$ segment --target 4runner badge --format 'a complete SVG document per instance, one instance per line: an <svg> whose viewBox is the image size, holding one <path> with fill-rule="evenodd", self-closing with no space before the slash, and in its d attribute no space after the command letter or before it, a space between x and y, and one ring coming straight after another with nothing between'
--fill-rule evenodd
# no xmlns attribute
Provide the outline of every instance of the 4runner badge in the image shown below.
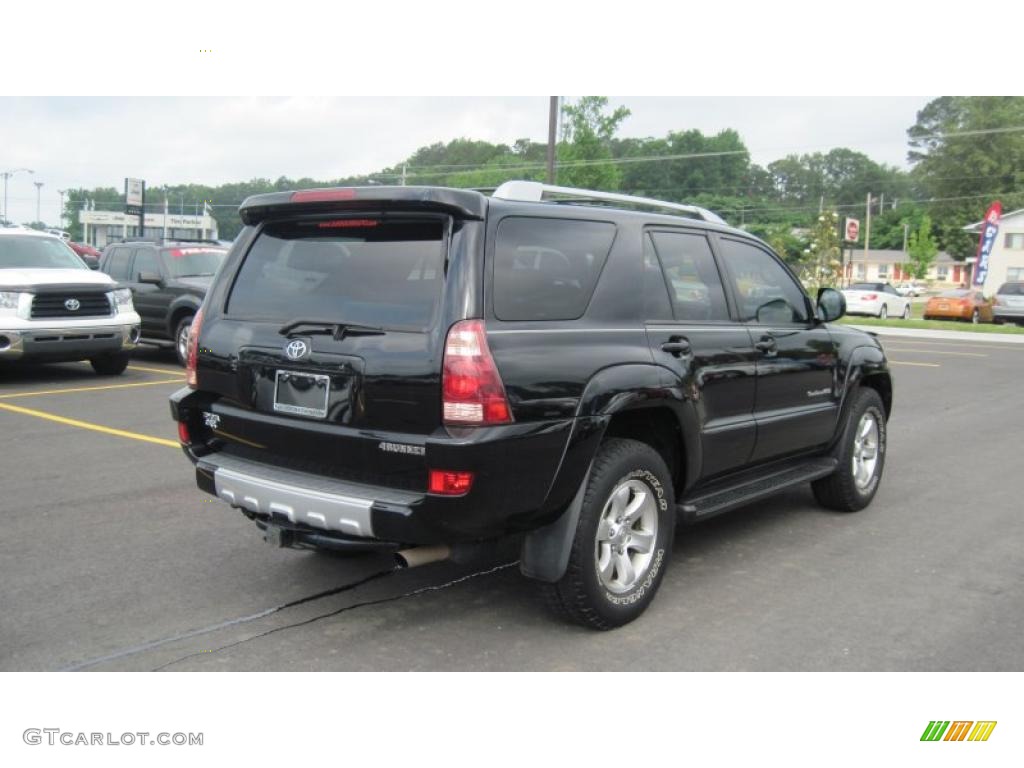
<svg viewBox="0 0 1024 768"><path fill-rule="evenodd" d="M378 444L378 449L382 451L396 453L416 455L422 456L425 455L425 448L421 446L412 445L397 443L383 441Z"/></svg>

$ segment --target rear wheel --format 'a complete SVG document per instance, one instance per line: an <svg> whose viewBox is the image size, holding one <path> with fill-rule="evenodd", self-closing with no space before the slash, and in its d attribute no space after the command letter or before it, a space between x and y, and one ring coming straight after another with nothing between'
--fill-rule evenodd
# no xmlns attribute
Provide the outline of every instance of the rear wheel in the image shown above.
<svg viewBox="0 0 1024 768"><path fill-rule="evenodd" d="M121 375L126 369L129 362L129 355L123 354L112 354L90 359L90 363L96 373L100 375Z"/></svg>
<svg viewBox="0 0 1024 768"><path fill-rule="evenodd" d="M881 319L887 319L887 305L883 304L879 311L878 318Z"/></svg>
<svg viewBox="0 0 1024 768"><path fill-rule="evenodd" d="M973 324L980 324L980 311L976 308L972 313L970 321Z"/></svg>
<svg viewBox="0 0 1024 768"><path fill-rule="evenodd" d="M637 618L653 600L670 558L676 517L670 473L660 455L651 446L638 441L614 438L603 444L592 466L566 572L559 582L543 585L549 605L573 621L593 628L605 630L623 625Z"/></svg>
<svg viewBox="0 0 1024 768"><path fill-rule="evenodd" d="M175 351L179 364L183 366L187 365L187 354L188 338L193 318L191 314L181 319L177 325L175 333Z"/></svg>
<svg viewBox="0 0 1024 768"><path fill-rule="evenodd" d="M884 466L886 447L886 425L884 407L880 395L873 389L864 387L851 394L852 402L846 412L845 426L837 451L838 467L832 475L813 482L812 489L818 502L827 508L847 512L857 511L869 505L876 493Z"/></svg>

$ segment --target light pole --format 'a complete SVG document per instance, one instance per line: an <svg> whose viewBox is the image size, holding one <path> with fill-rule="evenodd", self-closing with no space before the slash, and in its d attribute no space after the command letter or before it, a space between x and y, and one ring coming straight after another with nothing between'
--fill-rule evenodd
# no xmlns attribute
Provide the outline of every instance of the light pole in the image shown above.
<svg viewBox="0 0 1024 768"><path fill-rule="evenodd" d="M64 226L65 215L64 200L64 196L69 190L56 190L60 196L60 205L59 226L62 230Z"/></svg>
<svg viewBox="0 0 1024 768"><path fill-rule="evenodd" d="M17 168L1 172L0 173L4 182L4 194L3 217L6 221L8 219L7 196L8 179L15 174L19 172L26 172L30 174L34 174L33 170L26 168Z"/></svg>
<svg viewBox="0 0 1024 768"><path fill-rule="evenodd" d="M44 185L44 182L38 181L33 182L37 189L37 213L35 221L41 223L41 212L40 207L41 189Z"/></svg>

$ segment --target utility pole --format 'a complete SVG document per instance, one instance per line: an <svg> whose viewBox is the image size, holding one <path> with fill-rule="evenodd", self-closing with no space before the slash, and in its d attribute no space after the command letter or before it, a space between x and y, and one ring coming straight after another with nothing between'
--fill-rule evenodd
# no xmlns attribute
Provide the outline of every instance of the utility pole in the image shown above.
<svg viewBox="0 0 1024 768"><path fill-rule="evenodd" d="M41 197L41 189L45 183L38 181L33 182L37 189L37 214L35 220L37 222L41 222L41 207L40 203Z"/></svg>
<svg viewBox="0 0 1024 768"><path fill-rule="evenodd" d="M59 226L62 230L64 226L65 217L64 198L65 193L69 190L57 190L60 196L60 207Z"/></svg>
<svg viewBox="0 0 1024 768"><path fill-rule="evenodd" d="M26 168L17 168L1 172L0 171L0 176L2 176L4 184L3 203L3 219L8 220L8 205L7 207L8 198L7 193L8 181L10 177L19 172L26 172L30 174L34 174L33 170Z"/></svg>
<svg viewBox="0 0 1024 768"><path fill-rule="evenodd" d="M554 184L555 180L555 159L556 135L558 119L558 96L551 96L549 103L549 119L547 153L547 184Z"/></svg>
<svg viewBox="0 0 1024 768"><path fill-rule="evenodd" d="M407 165L403 162L401 175L400 180L400 185L404 187L407 185Z"/></svg>
<svg viewBox="0 0 1024 768"><path fill-rule="evenodd" d="M903 227L904 231L903 246L903 252L906 256L908 246L909 224L905 222Z"/></svg>
<svg viewBox="0 0 1024 768"><path fill-rule="evenodd" d="M866 218L865 235L864 258L864 271L865 269L864 279L867 280L868 255L870 235L871 217L871 207L872 197L870 191L866 198Z"/></svg>

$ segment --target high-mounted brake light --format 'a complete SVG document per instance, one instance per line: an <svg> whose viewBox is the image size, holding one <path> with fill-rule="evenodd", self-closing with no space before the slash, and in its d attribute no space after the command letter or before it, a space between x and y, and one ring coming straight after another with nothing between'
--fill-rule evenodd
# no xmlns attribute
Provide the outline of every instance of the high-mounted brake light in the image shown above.
<svg viewBox="0 0 1024 768"><path fill-rule="evenodd" d="M460 471L430 470L428 478L428 491L433 494L448 495L463 495L469 492L474 476L472 472Z"/></svg>
<svg viewBox="0 0 1024 768"><path fill-rule="evenodd" d="M186 349L186 382L188 386L194 389L198 387L197 376L197 363L198 341L203 318L203 310L201 307L196 314L190 327Z"/></svg>
<svg viewBox="0 0 1024 768"><path fill-rule="evenodd" d="M457 321L448 332L445 347L442 378L443 408L443 423L451 425L468 425L477 426L509 423L513 420L503 384L487 343L483 319Z"/></svg>
<svg viewBox="0 0 1024 768"><path fill-rule="evenodd" d="M319 222L318 227L322 229L345 228L361 228L376 227L379 221L370 219L341 219Z"/></svg>
<svg viewBox="0 0 1024 768"><path fill-rule="evenodd" d="M291 202L297 203L310 202L320 202L341 201L354 199L356 195L355 189L351 188L329 188L325 189L320 189L300 190L293 193L291 197Z"/></svg>

